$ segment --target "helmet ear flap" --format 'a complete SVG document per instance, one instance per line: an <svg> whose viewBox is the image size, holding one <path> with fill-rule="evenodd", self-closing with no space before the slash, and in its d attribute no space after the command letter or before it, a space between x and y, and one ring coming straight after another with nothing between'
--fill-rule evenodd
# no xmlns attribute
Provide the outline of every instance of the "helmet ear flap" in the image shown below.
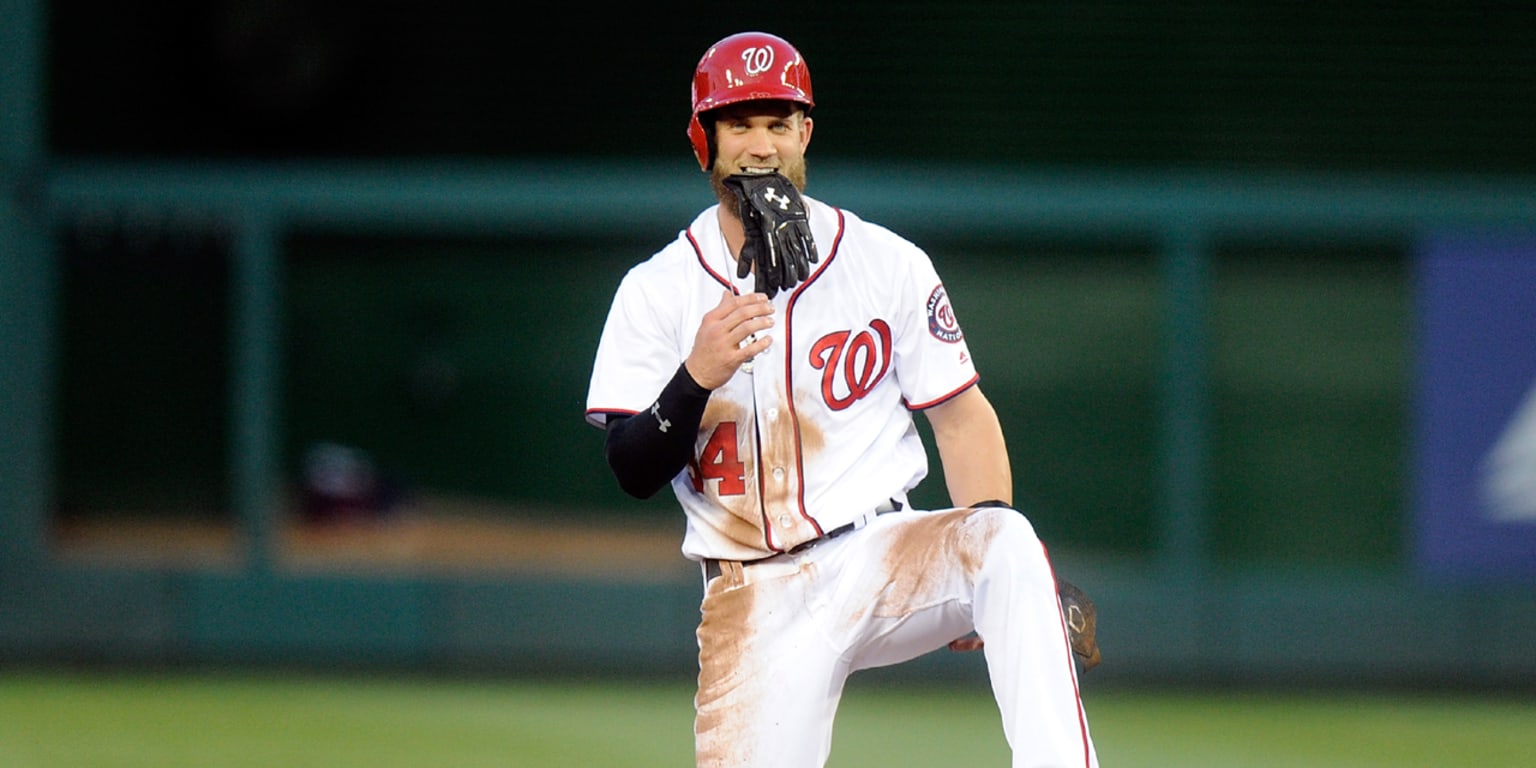
<svg viewBox="0 0 1536 768"><path fill-rule="evenodd" d="M713 157L713 138L698 114L694 114L690 120L687 130L688 137L693 147L694 153L703 171L709 172Z"/></svg>

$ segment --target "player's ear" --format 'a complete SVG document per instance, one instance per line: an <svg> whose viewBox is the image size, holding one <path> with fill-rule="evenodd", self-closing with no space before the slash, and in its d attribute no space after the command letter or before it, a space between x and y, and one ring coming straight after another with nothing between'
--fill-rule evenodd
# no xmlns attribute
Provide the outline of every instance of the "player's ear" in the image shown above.
<svg viewBox="0 0 1536 768"><path fill-rule="evenodd" d="M802 116L802 133L801 142L803 151L807 148L810 141L813 125L813 119L808 115Z"/></svg>

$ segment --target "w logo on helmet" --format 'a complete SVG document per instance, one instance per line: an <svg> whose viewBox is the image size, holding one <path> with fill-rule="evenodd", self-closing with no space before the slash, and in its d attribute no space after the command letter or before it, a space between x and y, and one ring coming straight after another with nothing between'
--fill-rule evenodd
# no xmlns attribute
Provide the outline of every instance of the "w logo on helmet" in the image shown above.
<svg viewBox="0 0 1536 768"><path fill-rule="evenodd" d="M748 47L742 51L741 58L745 64L747 75L755 77L768 71L774 63L774 50L768 46L760 47Z"/></svg>

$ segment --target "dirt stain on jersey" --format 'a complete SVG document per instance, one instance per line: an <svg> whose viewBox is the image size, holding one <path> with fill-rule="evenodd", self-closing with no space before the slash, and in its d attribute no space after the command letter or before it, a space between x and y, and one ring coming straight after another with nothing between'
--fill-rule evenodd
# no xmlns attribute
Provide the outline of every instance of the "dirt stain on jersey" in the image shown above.
<svg viewBox="0 0 1536 768"><path fill-rule="evenodd" d="M794 411L799 427L797 436L803 457L808 460L820 453L825 447L826 439L822 426L808 415L819 412L820 394L798 390L795 394L795 406Z"/></svg>
<svg viewBox="0 0 1536 768"><path fill-rule="evenodd" d="M734 423L737 439L735 460L740 462L745 493L721 495L719 480L705 480L705 491L728 513L716 522L721 532L732 541L771 554L766 524L773 526L771 542L777 549L786 549L817 537L817 531L802 511L803 469L827 444L823 427L808 415L815 412L816 402L798 397L793 408L781 391L772 407L763 411L761 420L751 408L722 398L710 398L700 423L701 452L722 423Z"/></svg>
<svg viewBox="0 0 1536 768"><path fill-rule="evenodd" d="M742 463L743 482L747 492L740 494L720 495L717 481L705 480L705 490L729 515L719 517L717 524L728 539L748 547L762 548L764 539L761 510L755 490L758 482L758 471L752 437L755 427L751 411L737 403L718 397L711 397L707 404L700 424L700 441L707 441L721 423L730 422L737 424L737 460Z"/></svg>
<svg viewBox="0 0 1536 768"><path fill-rule="evenodd" d="M807 517L802 501L805 468L825 446L825 436L821 426L808 415L811 411L803 407L798 397L794 408L780 392L776 403L762 421L763 498L769 522L775 525L774 543L781 549L786 549L818 537L818 531Z"/></svg>

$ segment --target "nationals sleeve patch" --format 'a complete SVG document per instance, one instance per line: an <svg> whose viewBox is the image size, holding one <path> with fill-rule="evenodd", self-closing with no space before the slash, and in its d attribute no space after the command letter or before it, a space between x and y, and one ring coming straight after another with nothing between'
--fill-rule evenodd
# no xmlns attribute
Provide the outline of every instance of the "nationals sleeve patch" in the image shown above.
<svg viewBox="0 0 1536 768"><path fill-rule="evenodd" d="M941 283L931 292L926 305L929 331L935 337L950 344L963 340L963 334L944 287Z"/></svg>

